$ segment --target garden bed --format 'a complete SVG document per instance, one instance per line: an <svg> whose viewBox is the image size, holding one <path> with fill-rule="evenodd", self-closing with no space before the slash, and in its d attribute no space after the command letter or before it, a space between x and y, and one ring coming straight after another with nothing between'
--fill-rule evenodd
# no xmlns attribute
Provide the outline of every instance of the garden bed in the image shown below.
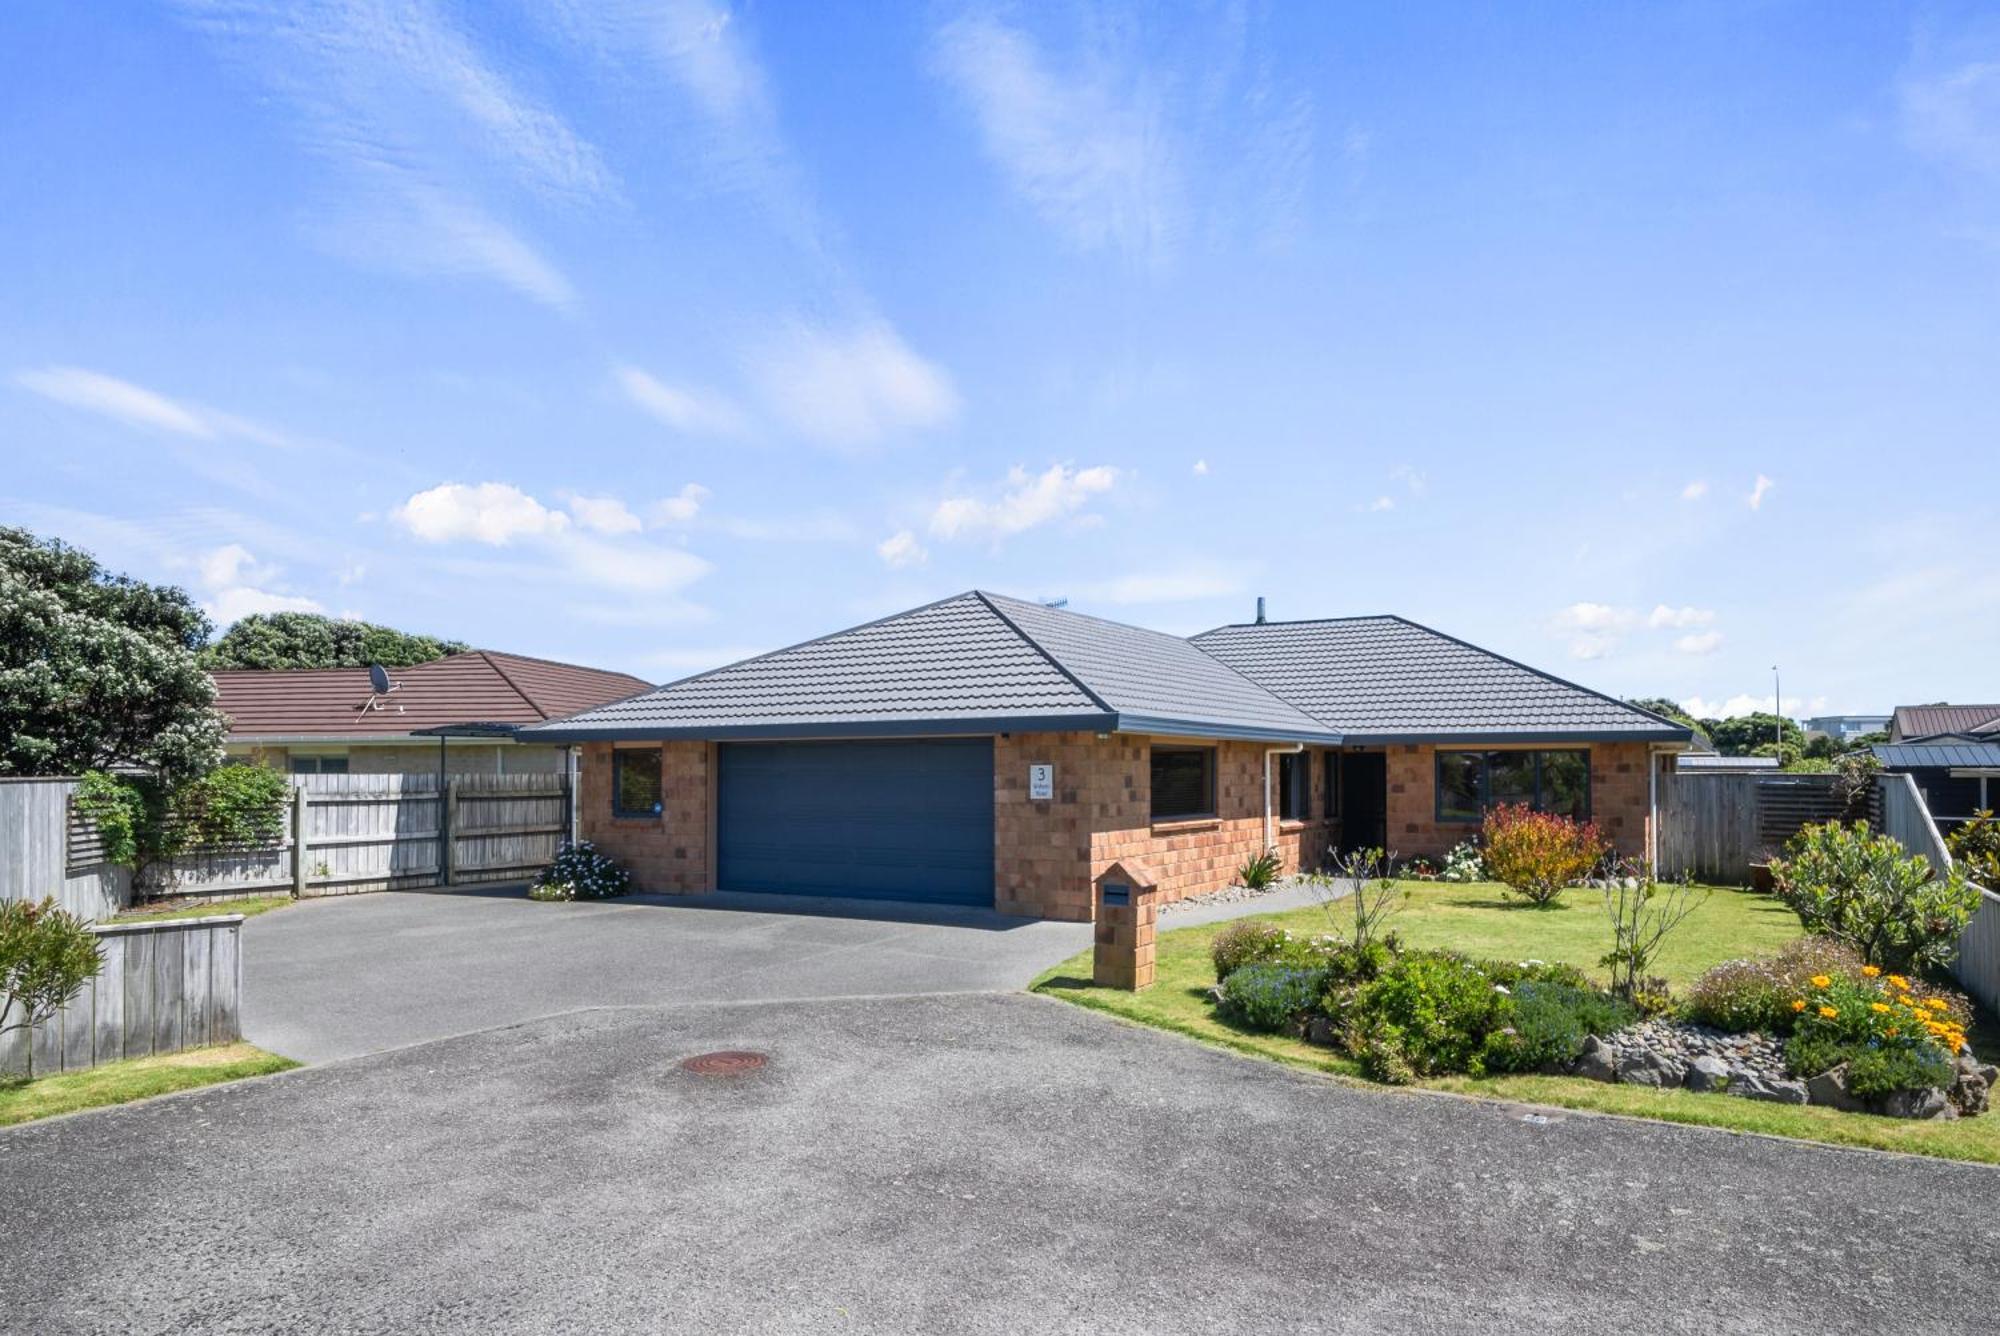
<svg viewBox="0 0 2000 1336"><path fill-rule="evenodd" d="M1877 1148L2000 1163L2000 1117L1987 1116L1946 1123L1894 1119L1827 1108L1724 1098L1678 1087L1609 1084L1566 1075L1512 1074L1476 1077L1441 1076L1418 1080L1421 1087ZM1607 927L1597 891L1566 890L1552 909L1523 909L1497 885L1418 884L1390 926L1408 948L1454 950L1504 961L1534 960L1572 965L1600 977L1596 964L1607 948ZM1158 986L1142 994L1091 987L1088 955L1063 963L1035 983L1039 992L1243 1052L1347 1078L1361 1077L1362 1065L1346 1054L1285 1033L1261 1033L1218 1017L1210 996L1215 980L1209 946L1227 924L1163 931L1157 943ZM1798 918L1769 895L1716 887L1652 964L1678 992L1720 961L1772 952L1799 935ZM1303 937L1333 931L1341 921L1318 907L1259 917ZM1971 1043L1991 1060L1986 1035L1976 1026Z"/></svg>

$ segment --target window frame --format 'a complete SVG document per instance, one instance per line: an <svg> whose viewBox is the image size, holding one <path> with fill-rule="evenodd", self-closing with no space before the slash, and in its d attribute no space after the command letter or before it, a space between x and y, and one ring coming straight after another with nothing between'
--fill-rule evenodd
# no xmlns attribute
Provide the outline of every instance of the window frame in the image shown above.
<svg viewBox="0 0 2000 1336"><path fill-rule="evenodd" d="M1594 796L1591 768L1591 750L1588 746L1509 749L1465 747L1435 748L1433 770L1433 813L1436 824L1462 826L1479 824L1495 804L1492 789L1493 757L1513 758L1532 757L1532 793L1527 803L1535 811L1552 812L1586 822L1592 819ZM1545 757L1561 755L1578 756L1582 762L1582 809L1580 813L1559 811L1547 805L1550 792L1545 775ZM1445 807L1444 767L1448 757L1478 756L1476 815L1448 813Z"/></svg>
<svg viewBox="0 0 2000 1336"><path fill-rule="evenodd" d="M644 820L656 819L663 814L664 806L663 747L626 747L613 749L610 791L612 814L615 819ZM628 808L624 803L622 776L630 760L649 756L652 760L651 770L656 796L650 808Z"/></svg>
<svg viewBox="0 0 2000 1336"><path fill-rule="evenodd" d="M1212 746L1188 745L1154 745L1149 748L1149 820L1154 824L1217 819L1219 814L1217 797L1218 749ZM1202 780L1204 791L1201 810L1175 813L1162 813L1159 807L1160 787L1157 782L1157 765L1163 755L1197 754L1203 758L1203 773Z"/></svg>
<svg viewBox="0 0 2000 1336"><path fill-rule="evenodd" d="M1312 769L1309 754L1304 752L1280 753L1278 759L1279 765L1275 780L1278 791L1277 800L1277 814L1280 820L1302 822L1308 820L1311 807L1311 777Z"/></svg>
<svg viewBox="0 0 2000 1336"><path fill-rule="evenodd" d="M309 753L295 754L288 755L288 772L294 776L305 775L345 775L350 773L350 756L346 754ZM301 762L310 763L310 768L301 768ZM328 769L329 762L338 768Z"/></svg>

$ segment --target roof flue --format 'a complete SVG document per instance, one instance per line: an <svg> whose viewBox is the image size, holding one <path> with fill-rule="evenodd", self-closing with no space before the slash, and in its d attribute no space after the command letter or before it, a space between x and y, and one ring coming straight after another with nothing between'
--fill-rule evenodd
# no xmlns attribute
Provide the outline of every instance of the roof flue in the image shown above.
<svg viewBox="0 0 2000 1336"><path fill-rule="evenodd" d="M1266 614L1265 597L1260 595L1256 601L1256 611L1255 620L1256 624L1266 624Z"/></svg>

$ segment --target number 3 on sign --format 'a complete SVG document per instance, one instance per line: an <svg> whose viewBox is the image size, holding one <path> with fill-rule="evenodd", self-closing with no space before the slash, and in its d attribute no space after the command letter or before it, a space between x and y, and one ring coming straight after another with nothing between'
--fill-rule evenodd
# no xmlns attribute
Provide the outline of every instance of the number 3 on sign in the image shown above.
<svg viewBox="0 0 2000 1336"><path fill-rule="evenodd" d="M1048 800L1053 798L1053 766L1049 764L1032 764L1029 768L1029 784L1031 800Z"/></svg>

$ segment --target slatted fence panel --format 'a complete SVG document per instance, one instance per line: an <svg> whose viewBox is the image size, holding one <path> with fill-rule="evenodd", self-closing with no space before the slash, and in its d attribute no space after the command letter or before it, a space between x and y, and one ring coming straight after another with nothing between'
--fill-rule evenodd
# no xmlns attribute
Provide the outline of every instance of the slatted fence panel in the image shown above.
<svg viewBox="0 0 2000 1336"><path fill-rule="evenodd" d="M1900 842L1908 853L1924 855L1936 869L1952 867L1952 856L1914 778L1906 773L1880 775L1877 788L1881 801L1882 829ZM1980 904L1960 938L1953 970L1961 985L1991 1011L2000 1011L2000 896L1991 887L1982 887Z"/></svg>
<svg viewBox="0 0 2000 1336"><path fill-rule="evenodd" d="M1748 882L1752 868L1780 855L1786 842L1805 825L1842 820L1848 809L1835 775L1773 775L1690 772L1663 776L1659 788L1659 858L1662 875L1732 883ZM1857 815L1869 815L1867 805Z"/></svg>
<svg viewBox="0 0 2000 1336"><path fill-rule="evenodd" d="M74 778L0 778L0 900L39 900L52 896L65 910L90 919L109 917L127 905L132 895L129 870L102 862L99 848L96 862L78 863L71 849L71 798L78 784Z"/></svg>
<svg viewBox="0 0 2000 1336"><path fill-rule="evenodd" d="M440 816L441 797L436 774L306 775L294 779L307 795L307 893L320 895L438 885L441 879Z"/></svg>
<svg viewBox="0 0 2000 1336"><path fill-rule="evenodd" d="M457 777L452 782L453 806L451 823L454 882L468 883L519 879L533 874L553 859L565 835L568 816L568 792L562 774Z"/></svg>
<svg viewBox="0 0 2000 1336"><path fill-rule="evenodd" d="M114 1061L177 1052L184 1048L240 1040L241 915L219 915L199 919L96 926L105 961L98 975L68 1004L29 1033L17 1030L0 1037L0 1074L28 1073L32 1051L32 1073L40 1077Z"/></svg>

